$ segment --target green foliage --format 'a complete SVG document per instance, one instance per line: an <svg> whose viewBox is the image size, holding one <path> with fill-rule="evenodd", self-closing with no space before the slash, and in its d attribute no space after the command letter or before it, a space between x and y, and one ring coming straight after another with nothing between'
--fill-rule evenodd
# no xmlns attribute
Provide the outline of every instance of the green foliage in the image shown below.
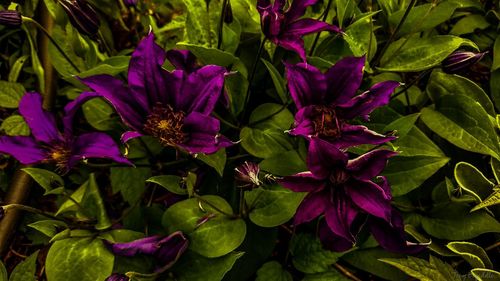
<svg viewBox="0 0 500 281"><path fill-rule="evenodd" d="M244 253L238 252L231 252L224 256L213 258L208 258L191 251L189 251L183 255L176 265L172 270L176 274L177 280L184 281L217 281L222 280L225 275L233 266L236 261L244 255Z"/></svg>
<svg viewBox="0 0 500 281"><path fill-rule="evenodd" d="M430 262L419 258L412 257L408 257L405 259L380 259L381 261L391 265L399 269L409 275L423 281L448 281L461 280L458 273L449 265L440 261L432 256L430 258Z"/></svg>
<svg viewBox="0 0 500 281"><path fill-rule="evenodd" d="M282 267L278 262L274 261L272 261L265 263L257 272L257 278L254 280L259 281L273 280L280 281L291 281L293 280L292 276L289 272L282 268Z"/></svg>
<svg viewBox="0 0 500 281"><path fill-rule="evenodd" d="M17 265L11 273L9 280L10 281L35 281L37 280L36 275L36 264L39 251L36 251L28 257L22 262Z"/></svg>
<svg viewBox="0 0 500 281"><path fill-rule="evenodd" d="M295 268L302 272L310 274L327 272L332 264L335 263L342 254L333 252L323 249L322 245L319 239L309 234L298 234L293 237L290 246L290 252L293 257L292 261Z"/></svg>

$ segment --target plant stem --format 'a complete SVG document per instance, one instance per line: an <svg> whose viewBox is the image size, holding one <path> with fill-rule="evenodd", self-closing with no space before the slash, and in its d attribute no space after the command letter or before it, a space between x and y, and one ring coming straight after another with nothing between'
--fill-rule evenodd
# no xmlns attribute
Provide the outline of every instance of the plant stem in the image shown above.
<svg viewBox="0 0 500 281"><path fill-rule="evenodd" d="M217 49L221 49L222 44L223 40L223 28L224 20L227 8L228 2L230 0L223 0L221 12L218 29L218 36Z"/></svg>
<svg viewBox="0 0 500 281"><path fill-rule="evenodd" d="M346 268L341 265L337 263L334 264L334 265L336 269L337 269L343 274L349 278L355 281L363 281L357 277Z"/></svg>
<svg viewBox="0 0 500 281"><path fill-rule="evenodd" d="M242 115L244 117L246 112L248 103L250 99L251 89L253 80L256 72L257 66L260 60L260 58L264 49L266 38L264 38L261 42L260 46L255 59L253 63L249 78L248 88L247 88L245 100Z"/></svg>
<svg viewBox="0 0 500 281"><path fill-rule="evenodd" d="M319 40L319 39L321 32L320 30L316 35L310 50L309 55L310 56L312 56L314 53L315 48ZM329 13L330 8L333 1L331 0L329 0L323 14L322 21L326 21L327 17Z"/></svg>
<svg viewBox="0 0 500 281"><path fill-rule="evenodd" d="M113 54L112 50L107 43L101 31L99 29L97 36L98 34L98 39L103 46L104 46L105 50L108 55L108 56L112 56Z"/></svg>
<svg viewBox="0 0 500 281"><path fill-rule="evenodd" d="M412 0L407 7L403 16L397 26L395 30L391 35L390 37L380 52L371 65L373 66L377 66L379 64L382 57L389 46L394 40L395 39L397 34L403 25L407 18L411 10L416 3L417 2L416 0Z"/></svg>
<svg viewBox="0 0 500 281"><path fill-rule="evenodd" d="M60 219L49 213L47 213L41 210L28 206L20 204L17 204L13 203L15 204L10 204L2 206L0 207L6 212L4 213L8 213L14 210L21 210L29 212L36 214L42 215L55 220L60 220Z"/></svg>
<svg viewBox="0 0 500 281"><path fill-rule="evenodd" d="M416 83L426 75L432 71L432 69L428 69L428 70L422 72L418 77L406 84L405 83L403 88L404 89L402 89L391 96L390 99L391 100L395 99L395 98L404 93L412 86Z"/></svg>
<svg viewBox="0 0 500 281"><path fill-rule="evenodd" d="M32 23L41 31L42 31L61 54L79 74L81 71L74 63L66 54L59 45L53 38L45 27L44 27L36 21L32 19L27 17L23 17L23 21L31 22Z"/></svg>

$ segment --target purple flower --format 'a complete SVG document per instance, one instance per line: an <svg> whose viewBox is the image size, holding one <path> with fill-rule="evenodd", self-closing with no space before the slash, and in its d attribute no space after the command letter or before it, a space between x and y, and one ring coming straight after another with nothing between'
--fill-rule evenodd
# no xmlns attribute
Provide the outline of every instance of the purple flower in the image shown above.
<svg viewBox="0 0 500 281"><path fill-rule="evenodd" d="M365 57L348 57L339 61L324 74L314 67L304 63L294 65L286 63L286 75L290 92L298 110L295 116L295 123L294 128L288 132L295 136L300 135L308 138L315 137L324 139L340 148L345 148L361 144L381 144L394 139L394 137L388 137L369 130L366 126L349 124L345 121L361 116L363 119L368 119L369 114L376 108L387 104L394 89L399 86L399 82L391 81L386 81L378 83L362 94L355 95L362 81Z"/></svg>
<svg viewBox="0 0 500 281"><path fill-rule="evenodd" d="M123 133L122 140L125 142L131 139L145 135L156 137L162 145L167 146L179 147L191 153L213 153L221 148L233 145L230 140L219 134L220 126L219 120L210 116L224 88L224 78L227 73L225 67L210 65L195 69L191 72L180 69L171 72L164 70L162 66L166 58L166 52L154 42L154 35L150 34L142 40L132 55L128 75L128 88L120 80L108 75L99 75L80 79L83 83L96 92L83 92L77 99L68 105L66 113L70 116L74 114L82 103L94 97L101 97L107 100L115 109L125 124L133 130Z"/></svg>
<svg viewBox="0 0 500 281"><path fill-rule="evenodd" d="M182 232L178 231L165 237L157 236L151 236L125 243L108 243L110 250L116 255L130 257L140 254L147 255L154 257L157 262L158 270L166 270L175 264L175 263L186 250L188 246L189 242Z"/></svg>
<svg viewBox="0 0 500 281"><path fill-rule="evenodd" d="M349 160L347 154L325 141L316 138L311 140L309 148L307 164L310 171L285 177L278 182L285 187L296 192L309 192L299 207L295 216L294 223L301 224L312 220L324 213L326 222L333 235L333 238L349 248L355 243L355 235L353 231L355 219L361 214L368 214L390 223L392 214L390 202L391 198L390 190L384 178L379 185L371 180L378 176L384 168L388 158L394 156L396 152L385 150L376 150L369 152L354 159Z"/></svg>
<svg viewBox="0 0 500 281"><path fill-rule="evenodd" d="M91 5L84 0L59 0L59 2L65 11L71 23L80 33L85 34L89 36L93 36L98 33L100 24L100 20L97 12L93 9Z"/></svg>
<svg viewBox="0 0 500 281"><path fill-rule="evenodd" d="M487 52L482 52L478 53L462 51L458 51L453 53L449 56L442 62L442 66L443 70L447 73L459 73L469 68L473 65L480 61Z"/></svg>
<svg viewBox="0 0 500 281"><path fill-rule="evenodd" d="M64 120L64 133L60 133L57 127L55 116L42 108L42 96L37 93L26 93L22 98L19 105L19 110L21 114L30 128L33 136L0 136L0 153L9 154L15 158L23 164L48 163L54 163L61 172L66 172L76 165L80 160L90 158L105 158L114 160L115 162L132 165L129 161L121 155L120 151L113 139L104 133L96 132L88 133L78 136L74 136L72 132L72 117L66 116Z"/></svg>
<svg viewBox="0 0 500 281"><path fill-rule="evenodd" d="M16 11L12 10L2 10L4 11L0 11L0 25L2 25L10 27L17 27L21 26L22 22L22 17L20 13Z"/></svg>
<svg viewBox="0 0 500 281"><path fill-rule="evenodd" d="M123 3L128 7L135 7L137 5L138 1L139 0L123 0Z"/></svg>
<svg viewBox="0 0 500 281"><path fill-rule="evenodd" d="M306 61L306 54L304 48L303 36L309 34L327 30L329 31L340 32L339 28L321 21L308 18L300 19L305 13L307 7L315 4L318 0L294 0L286 11L284 9L287 1L283 0L276 0L272 4L270 0L258 0L257 8L260 14L262 31L267 38L277 45L288 50L298 53L302 60Z"/></svg>

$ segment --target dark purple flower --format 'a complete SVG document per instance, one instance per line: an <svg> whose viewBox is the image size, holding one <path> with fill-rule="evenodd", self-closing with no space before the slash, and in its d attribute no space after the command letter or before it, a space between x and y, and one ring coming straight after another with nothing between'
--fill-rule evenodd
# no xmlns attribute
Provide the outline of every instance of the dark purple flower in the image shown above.
<svg viewBox="0 0 500 281"><path fill-rule="evenodd" d="M298 110L295 116L295 124L293 129L289 131L290 134L303 136L308 138L315 137L324 139L340 148L345 148L361 144L381 144L394 139L394 137L389 137L376 133L361 125L351 125L345 121L359 116L367 120L369 114L376 108L387 104L394 89L399 86L399 82L391 81L386 81L378 83L362 94L356 95L362 81L365 57L348 57L339 61L324 74L314 67L304 63L294 65L286 64L286 75L290 92Z"/></svg>
<svg viewBox="0 0 500 281"><path fill-rule="evenodd" d="M330 231L335 235L335 239L341 241L350 248L355 242L355 234L352 229L355 219L361 214L368 214L387 222L391 222L391 193L384 179L380 185L371 180L378 176L384 168L388 158L394 156L396 152L385 150L374 150L349 161L347 154L325 141L315 138L310 141L307 164L310 171L285 177L278 182L288 189L298 192L309 192L299 207L295 216L294 223L301 224L312 220L324 213Z"/></svg>
<svg viewBox="0 0 500 281"><path fill-rule="evenodd" d="M258 186L262 183L259 179L259 175L260 169L259 165L257 163L249 162L245 161L243 164L235 168L235 178L237 182L238 182L240 187L253 187Z"/></svg>
<svg viewBox="0 0 500 281"><path fill-rule="evenodd" d="M89 36L93 36L97 34L99 29L100 24L100 20L97 12L93 9L91 5L84 0L59 0L59 2L65 11L72 25L81 33Z"/></svg>
<svg viewBox="0 0 500 281"><path fill-rule="evenodd" d="M183 70L189 73L191 73L201 68L201 64L200 66L196 61L196 58L193 53L188 50L181 50L173 49L166 52L166 57L175 68L175 69L179 70Z"/></svg>
<svg viewBox="0 0 500 281"><path fill-rule="evenodd" d="M125 124L133 130L123 133L122 140L125 142L131 139L145 135L149 135L158 139L162 145L167 146L179 147L191 153L213 153L221 148L233 145L230 140L219 134L220 126L219 120L210 116L224 88L224 78L227 73L224 67L213 65L204 66L191 72L183 70L165 71L162 66L166 58L166 52L154 42L154 35L150 34L142 40L132 55L129 67L128 78L128 88L120 80L108 75L100 75L80 79L83 83L96 92L83 92L77 99L68 105L66 113L71 117L83 102L95 97L101 97L107 100L115 109Z"/></svg>
<svg viewBox="0 0 500 281"><path fill-rule="evenodd" d="M0 25L2 25L10 27L17 27L21 26L22 22L22 17L20 13L16 11L12 10L2 10L4 11L0 11Z"/></svg>
<svg viewBox="0 0 500 281"><path fill-rule="evenodd" d="M463 51L457 51L448 56L442 63L442 69L447 73L459 73L470 68L473 65L480 61L487 52L482 52L478 53Z"/></svg>
<svg viewBox="0 0 500 281"><path fill-rule="evenodd" d="M184 253L188 246L189 242L182 232L178 231L165 237L157 236L152 236L140 239L125 243L110 243L108 244L111 251L116 255L130 257L140 254L152 256L157 261L158 269L165 270L171 267L180 257Z"/></svg>
<svg viewBox="0 0 500 281"><path fill-rule="evenodd" d="M130 279L126 275L117 273L113 273L113 274L105 279L105 281L129 281Z"/></svg>
<svg viewBox="0 0 500 281"><path fill-rule="evenodd" d="M327 30L329 31L340 32L339 28L324 22L308 18L300 19L305 13L307 7L315 4L318 0L294 0L286 11L284 9L287 1L283 0L274 0L274 4L269 0L258 0L257 8L260 14L262 31L267 38L277 45L288 50L298 53L302 60L306 61L306 54L304 48L303 36L309 34Z"/></svg>
<svg viewBox="0 0 500 281"><path fill-rule="evenodd" d="M123 0L123 3L128 7L135 7L137 5L138 1L139 0Z"/></svg>
<svg viewBox="0 0 500 281"><path fill-rule="evenodd" d="M104 158L111 159L119 163L132 165L126 158L122 156L118 147L111 137L103 133L97 132L88 133L78 136L74 136L72 132L72 117L65 117L64 124L64 133L60 133L57 127L55 116L42 108L42 96L37 93L26 93L22 98L19 104L19 110L31 130L32 136L0 136L0 153L9 154L15 158L23 164L47 163L54 163L61 172L66 172L77 164L80 160L90 158Z"/></svg>

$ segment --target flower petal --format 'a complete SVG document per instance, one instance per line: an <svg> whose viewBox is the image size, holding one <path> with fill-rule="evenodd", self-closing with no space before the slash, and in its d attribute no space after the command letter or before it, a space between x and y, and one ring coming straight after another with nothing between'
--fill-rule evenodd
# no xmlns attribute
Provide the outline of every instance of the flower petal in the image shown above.
<svg viewBox="0 0 500 281"><path fill-rule="evenodd" d="M285 14L287 18L287 20L292 21L304 15L307 7L313 5L319 1L317 0L294 0L291 4L289 9L287 10Z"/></svg>
<svg viewBox="0 0 500 281"><path fill-rule="evenodd" d="M140 137L144 135L143 134L137 131L128 131L124 133L123 133L121 137L121 142L124 143L125 143L134 138Z"/></svg>
<svg viewBox="0 0 500 281"><path fill-rule="evenodd" d="M327 93L326 99L329 104L342 104L347 102L354 97L361 84L363 76L363 71L365 63L365 56L360 57L347 57L340 60L325 73L327 84Z"/></svg>
<svg viewBox="0 0 500 281"><path fill-rule="evenodd" d="M385 143L397 139L393 136L386 136L370 130L366 126L358 125L343 124L341 130L341 137L332 139L324 138L329 142L342 149L363 144L372 144L376 145Z"/></svg>
<svg viewBox="0 0 500 281"><path fill-rule="evenodd" d="M48 144L58 141L62 141L62 137L57 128L56 121L54 115L49 112L44 110L42 106L42 96L38 93L33 92L31 93L25 93L21 99L19 105L19 110L21 114L30 128L32 134L36 140Z"/></svg>
<svg viewBox="0 0 500 281"><path fill-rule="evenodd" d="M356 179L363 180L370 180L381 173L385 167L389 158L394 156L399 153L393 151L387 150L377 149L379 150L373 150L354 159L348 160L347 168Z"/></svg>
<svg viewBox="0 0 500 281"><path fill-rule="evenodd" d="M216 152L221 148L233 145L231 141L225 137L219 135L220 125L219 121L215 118L196 112L193 112L185 117L183 130L188 134L188 140L184 143L178 145L191 153L202 153L211 154Z"/></svg>
<svg viewBox="0 0 500 281"><path fill-rule="evenodd" d="M6 136L0 136L0 153L9 154L23 164L32 164L42 162L46 158L47 152L41 148L33 137L21 136L16 136L12 137Z"/></svg>
<svg viewBox="0 0 500 281"><path fill-rule="evenodd" d="M346 193L351 199L354 204L367 213L380 218L384 219L389 222L391 215L391 209L390 200L388 200L386 195L384 191L381 187L374 183L370 181L363 181L350 179L347 183L344 184L344 189Z"/></svg>
<svg viewBox="0 0 500 281"><path fill-rule="evenodd" d="M304 43L303 39L299 36L293 35L290 35L286 36L280 36L272 39L274 43L283 48L297 53L303 62L306 62L307 56L306 58L306 53L304 47Z"/></svg>
<svg viewBox="0 0 500 281"><path fill-rule="evenodd" d="M171 234L158 242L159 248L154 256L160 263L159 269L165 270L173 266L180 257L187 249L189 242L182 232L178 231Z"/></svg>
<svg viewBox="0 0 500 281"><path fill-rule="evenodd" d="M153 33L151 33L142 39L133 53L130 61L128 75L128 83L138 102L143 108L153 107L157 102L164 102L168 99L166 94L170 92L165 90L166 82L166 76L168 72L162 68L162 66L166 58L166 52L160 46L155 43L155 37Z"/></svg>
<svg viewBox="0 0 500 281"><path fill-rule="evenodd" d="M326 83L324 75L319 70L313 66L305 63L291 64L285 63L286 73L286 77L291 95L298 109L311 105L320 105L324 104L324 97L326 89Z"/></svg>
<svg viewBox="0 0 500 281"><path fill-rule="evenodd" d="M124 243L109 243L110 250L116 255L130 257L134 256L138 254L142 254L153 255L158 249L158 244L161 240L161 236L151 236Z"/></svg>
<svg viewBox="0 0 500 281"><path fill-rule="evenodd" d="M326 249L337 252L342 252L346 251L350 249L354 246L354 242L350 239L346 239L333 233L329 227L326 223L321 223L319 229L319 237L322 243Z"/></svg>
<svg viewBox="0 0 500 281"><path fill-rule="evenodd" d="M309 34L322 31L327 31L325 30L336 32L340 32L339 28L335 26L322 21L307 18L305 19L301 19L290 24L286 26L286 30L284 31L282 36L289 37L287 36L293 37L298 36L296 37L301 37ZM293 8L293 3L292 6Z"/></svg>
<svg viewBox="0 0 500 281"><path fill-rule="evenodd" d="M316 192L324 189L325 185L324 180L316 178L311 172L303 172L291 176L287 176L280 179L277 182L286 188L296 192Z"/></svg>
<svg viewBox="0 0 500 281"><path fill-rule="evenodd" d="M175 68L179 70L183 70L189 73L195 71L197 67L196 61L196 57L188 50L174 50L174 49L166 52L166 57Z"/></svg>
<svg viewBox="0 0 500 281"><path fill-rule="evenodd" d="M389 103L390 97L393 92L401 83L394 81L385 81L376 84L370 88L370 90L363 93L355 97L346 103L339 106L339 114L345 119L351 119L360 116L368 121L368 116L373 110L377 108L385 105Z"/></svg>
<svg viewBox="0 0 500 281"><path fill-rule="evenodd" d="M92 158L101 158L110 159L118 163L132 165L132 163L122 155L117 145L111 137L104 133L96 132L92 133L87 133L77 137L74 141L73 146L74 148L72 152L73 154L70 159L68 164L68 168L75 166L79 160L83 159Z"/></svg>
<svg viewBox="0 0 500 281"><path fill-rule="evenodd" d="M310 170L316 177L321 178L328 178L334 169L344 169L347 164L348 158L347 154L341 151L333 145L325 141L315 137L313 137L310 142L308 153L307 161L307 165Z"/></svg>
<svg viewBox="0 0 500 281"><path fill-rule="evenodd" d="M343 192L340 190L333 193L332 198L332 204L328 205L325 211L325 218L328 225L331 231L335 234L353 243L355 242L354 236L351 232L351 226L358 213L358 212Z"/></svg>
<svg viewBox="0 0 500 281"><path fill-rule="evenodd" d="M315 126L313 122L310 117L312 108L312 106L307 106L298 110L298 111L295 115L294 129L289 130L289 134L296 136L302 136L308 138L315 134Z"/></svg>
<svg viewBox="0 0 500 281"><path fill-rule="evenodd" d="M306 223L316 218L321 215L324 211L328 201L323 192L314 192L307 195L302 202L298 208L295 215L294 220L294 225L298 225L304 223Z"/></svg>

